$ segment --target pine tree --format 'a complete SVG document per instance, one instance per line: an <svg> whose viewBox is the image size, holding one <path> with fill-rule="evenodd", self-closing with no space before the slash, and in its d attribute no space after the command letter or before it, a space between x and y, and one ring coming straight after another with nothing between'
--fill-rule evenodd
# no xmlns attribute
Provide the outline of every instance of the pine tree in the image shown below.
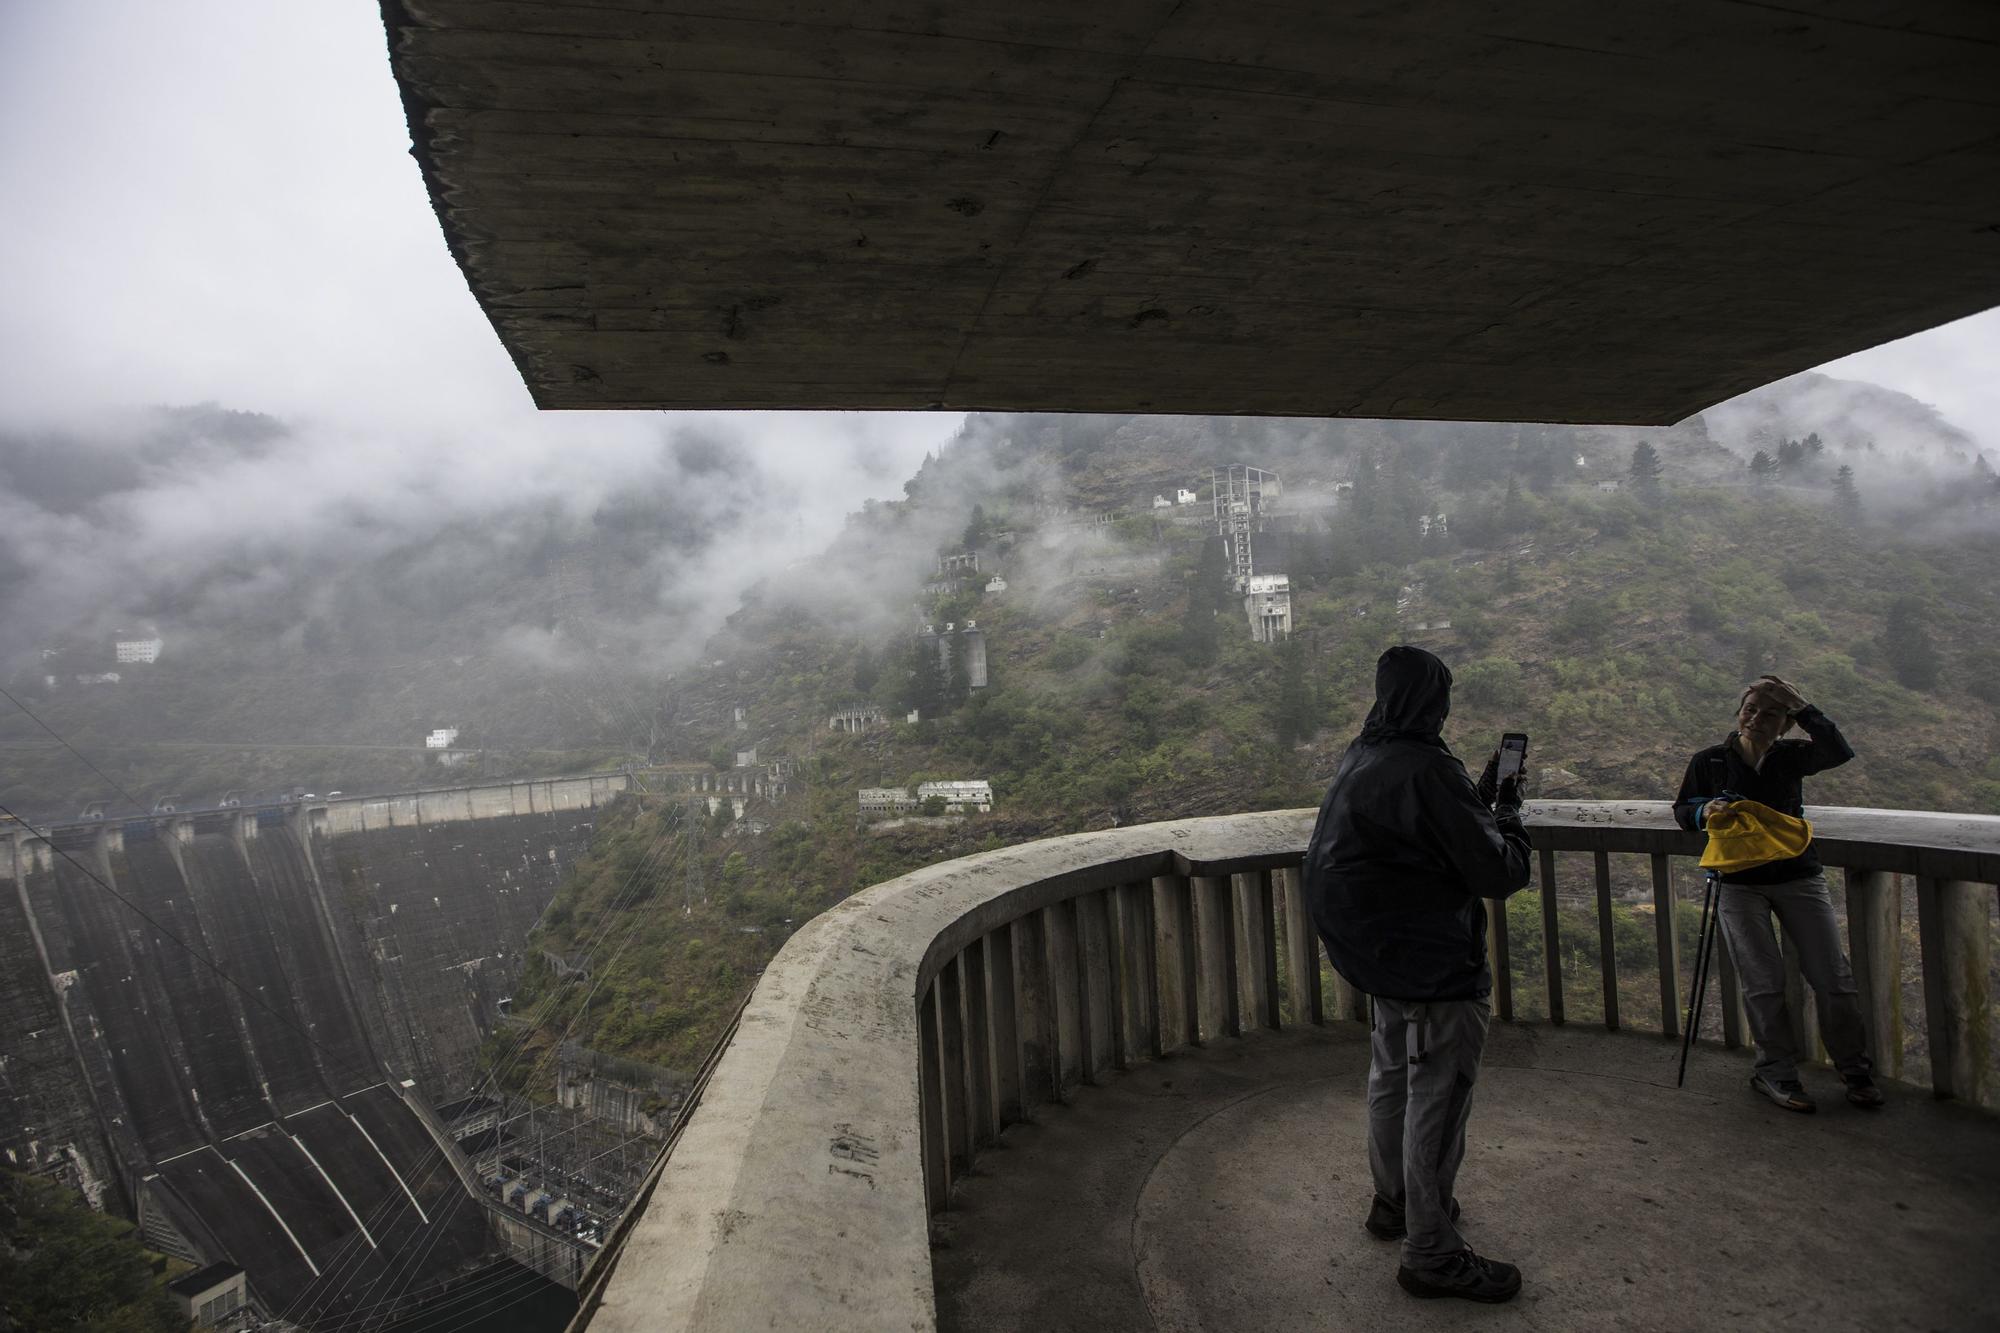
<svg viewBox="0 0 2000 1333"><path fill-rule="evenodd" d="M1941 657L1929 633L1927 613L1922 603L1914 597L1900 597L1890 605L1881 644L1884 654L1899 683L1910 689L1927 691L1935 687L1941 674Z"/></svg>
<svg viewBox="0 0 2000 1333"><path fill-rule="evenodd" d="M1836 472L1832 484L1837 508L1847 519L1854 520L1861 516L1862 508L1860 495L1854 479L1852 466L1843 464Z"/></svg>
<svg viewBox="0 0 2000 1333"><path fill-rule="evenodd" d="M1632 452L1629 469L1630 478L1635 491L1649 501L1657 498L1661 488L1663 465L1657 451L1650 442L1642 440L1635 445Z"/></svg>
<svg viewBox="0 0 2000 1333"><path fill-rule="evenodd" d="M1760 484L1767 484L1773 479L1778 471L1778 463L1766 450L1760 449L1755 452L1748 465L1754 481Z"/></svg>
<svg viewBox="0 0 2000 1333"><path fill-rule="evenodd" d="M1308 659L1304 637L1293 635L1280 648L1280 682L1273 704L1273 722L1278 744L1288 748L1311 736L1317 728L1317 710L1307 672Z"/></svg>
<svg viewBox="0 0 2000 1333"><path fill-rule="evenodd" d="M1777 463L1782 470L1788 473L1797 471L1806 459L1806 448L1802 441L1787 438L1780 446L1777 456Z"/></svg>

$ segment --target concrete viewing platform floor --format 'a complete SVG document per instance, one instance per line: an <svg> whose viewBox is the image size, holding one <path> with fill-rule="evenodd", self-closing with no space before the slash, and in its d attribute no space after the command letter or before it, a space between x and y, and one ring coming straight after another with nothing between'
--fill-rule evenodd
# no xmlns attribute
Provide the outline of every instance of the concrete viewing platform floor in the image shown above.
<svg viewBox="0 0 2000 1333"><path fill-rule="evenodd" d="M1398 1246L1373 1240L1360 1226L1372 1194L1365 1154L1366 1029L1332 1021L1326 1029L1259 1035L1142 1065L1010 1129L961 1184L933 1232L939 1324L943 1330L1644 1329L1989 1330L2000 1326L2000 1118L1894 1083L1879 1113L1848 1107L1830 1071L1808 1072L1818 1115L1787 1114L1750 1094L1745 1053L1697 1050L1684 1091L1673 1088L1677 1046L1656 1037L1494 1022L1458 1185L1464 1235L1479 1251L1521 1266L1525 1287L1509 1306L1413 1301L1394 1284Z"/></svg>

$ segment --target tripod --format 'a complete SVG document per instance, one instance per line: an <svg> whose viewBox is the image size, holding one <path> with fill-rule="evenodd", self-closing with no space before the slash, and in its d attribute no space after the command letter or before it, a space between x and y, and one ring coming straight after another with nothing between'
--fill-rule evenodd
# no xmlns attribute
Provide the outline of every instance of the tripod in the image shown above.
<svg viewBox="0 0 2000 1333"><path fill-rule="evenodd" d="M1714 953L1714 944L1719 922L1720 908L1718 875L1711 870L1705 877L1705 889L1698 934L1694 976L1687 1007L1684 1013L1684 1026L1676 1088L1683 1086L1689 1052L1702 1018L1708 977Z"/></svg>

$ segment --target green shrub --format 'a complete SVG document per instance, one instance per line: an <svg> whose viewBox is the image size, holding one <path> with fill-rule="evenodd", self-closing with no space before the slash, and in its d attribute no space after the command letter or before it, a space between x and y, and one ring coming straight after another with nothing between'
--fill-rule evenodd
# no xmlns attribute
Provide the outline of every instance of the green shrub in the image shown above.
<svg viewBox="0 0 2000 1333"><path fill-rule="evenodd" d="M1456 673L1454 683L1455 692L1468 704L1498 708L1517 708L1525 703L1526 697L1521 668L1515 661L1498 658L1482 658L1467 664Z"/></svg>

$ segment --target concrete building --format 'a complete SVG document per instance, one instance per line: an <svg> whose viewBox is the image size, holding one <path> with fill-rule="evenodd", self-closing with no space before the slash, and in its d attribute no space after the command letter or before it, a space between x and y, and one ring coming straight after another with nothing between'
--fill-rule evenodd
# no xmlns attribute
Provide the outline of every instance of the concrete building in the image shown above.
<svg viewBox="0 0 2000 1333"><path fill-rule="evenodd" d="M1291 593L1288 576L1283 574L1250 575L1244 601L1244 606L1254 640L1259 643L1277 643L1289 635L1292 625Z"/></svg>
<svg viewBox="0 0 2000 1333"><path fill-rule="evenodd" d="M734 757L734 766L738 768L746 768L755 766L758 762L757 755L757 750L754 746L749 748L737 750Z"/></svg>
<svg viewBox="0 0 2000 1333"><path fill-rule="evenodd" d="M920 783L916 790L916 802L918 806L932 797L943 798L947 812L958 813L969 811L989 813L993 806L993 795L989 780L952 780Z"/></svg>
<svg viewBox="0 0 2000 1333"><path fill-rule="evenodd" d="M831 714L828 729L846 733L857 733L886 725L886 717L878 706L855 704Z"/></svg>
<svg viewBox="0 0 2000 1333"><path fill-rule="evenodd" d="M984 590L987 594L996 594L1006 591L1009 585L1005 578L996 572L986 583Z"/></svg>
<svg viewBox="0 0 2000 1333"><path fill-rule="evenodd" d="M1183 506L1197 503L1198 496L1196 491L1185 488L1178 488L1174 504Z"/></svg>
<svg viewBox="0 0 2000 1333"><path fill-rule="evenodd" d="M155 632L132 637L119 637L114 642L115 660L120 663L156 663L163 648L163 639Z"/></svg>
<svg viewBox="0 0 2000 1333"><path fill-rule="evenodd" d="M430 732L424 741L427 749L439 750L448 749L456 744L460 732L459 728L438 728Z"/></svg>
<svg viewBox="0 0 2000 1333"><path fill-rule="evenodd" d="M248 1327L251 1313L248 1307L246 1271L235 1263L217 1262L169 1282L166 1289L177 1306L198 1330L233 1330Z"/></svg>
<svg viewBox="0 0 2000 1333"><path fill-rule="evenodd" d="M917 801L905 787L865 787L858 790L858 808L863 818L885 816L908 812L916 807Z"/></svg>
<svg viewBox="0 0 2000 1333"><path fill-rule="evenodd" d="M976 550L938 556L937 573L943 575L963 573L968 574L975 574L979 572L979 558Z"/></svg>

